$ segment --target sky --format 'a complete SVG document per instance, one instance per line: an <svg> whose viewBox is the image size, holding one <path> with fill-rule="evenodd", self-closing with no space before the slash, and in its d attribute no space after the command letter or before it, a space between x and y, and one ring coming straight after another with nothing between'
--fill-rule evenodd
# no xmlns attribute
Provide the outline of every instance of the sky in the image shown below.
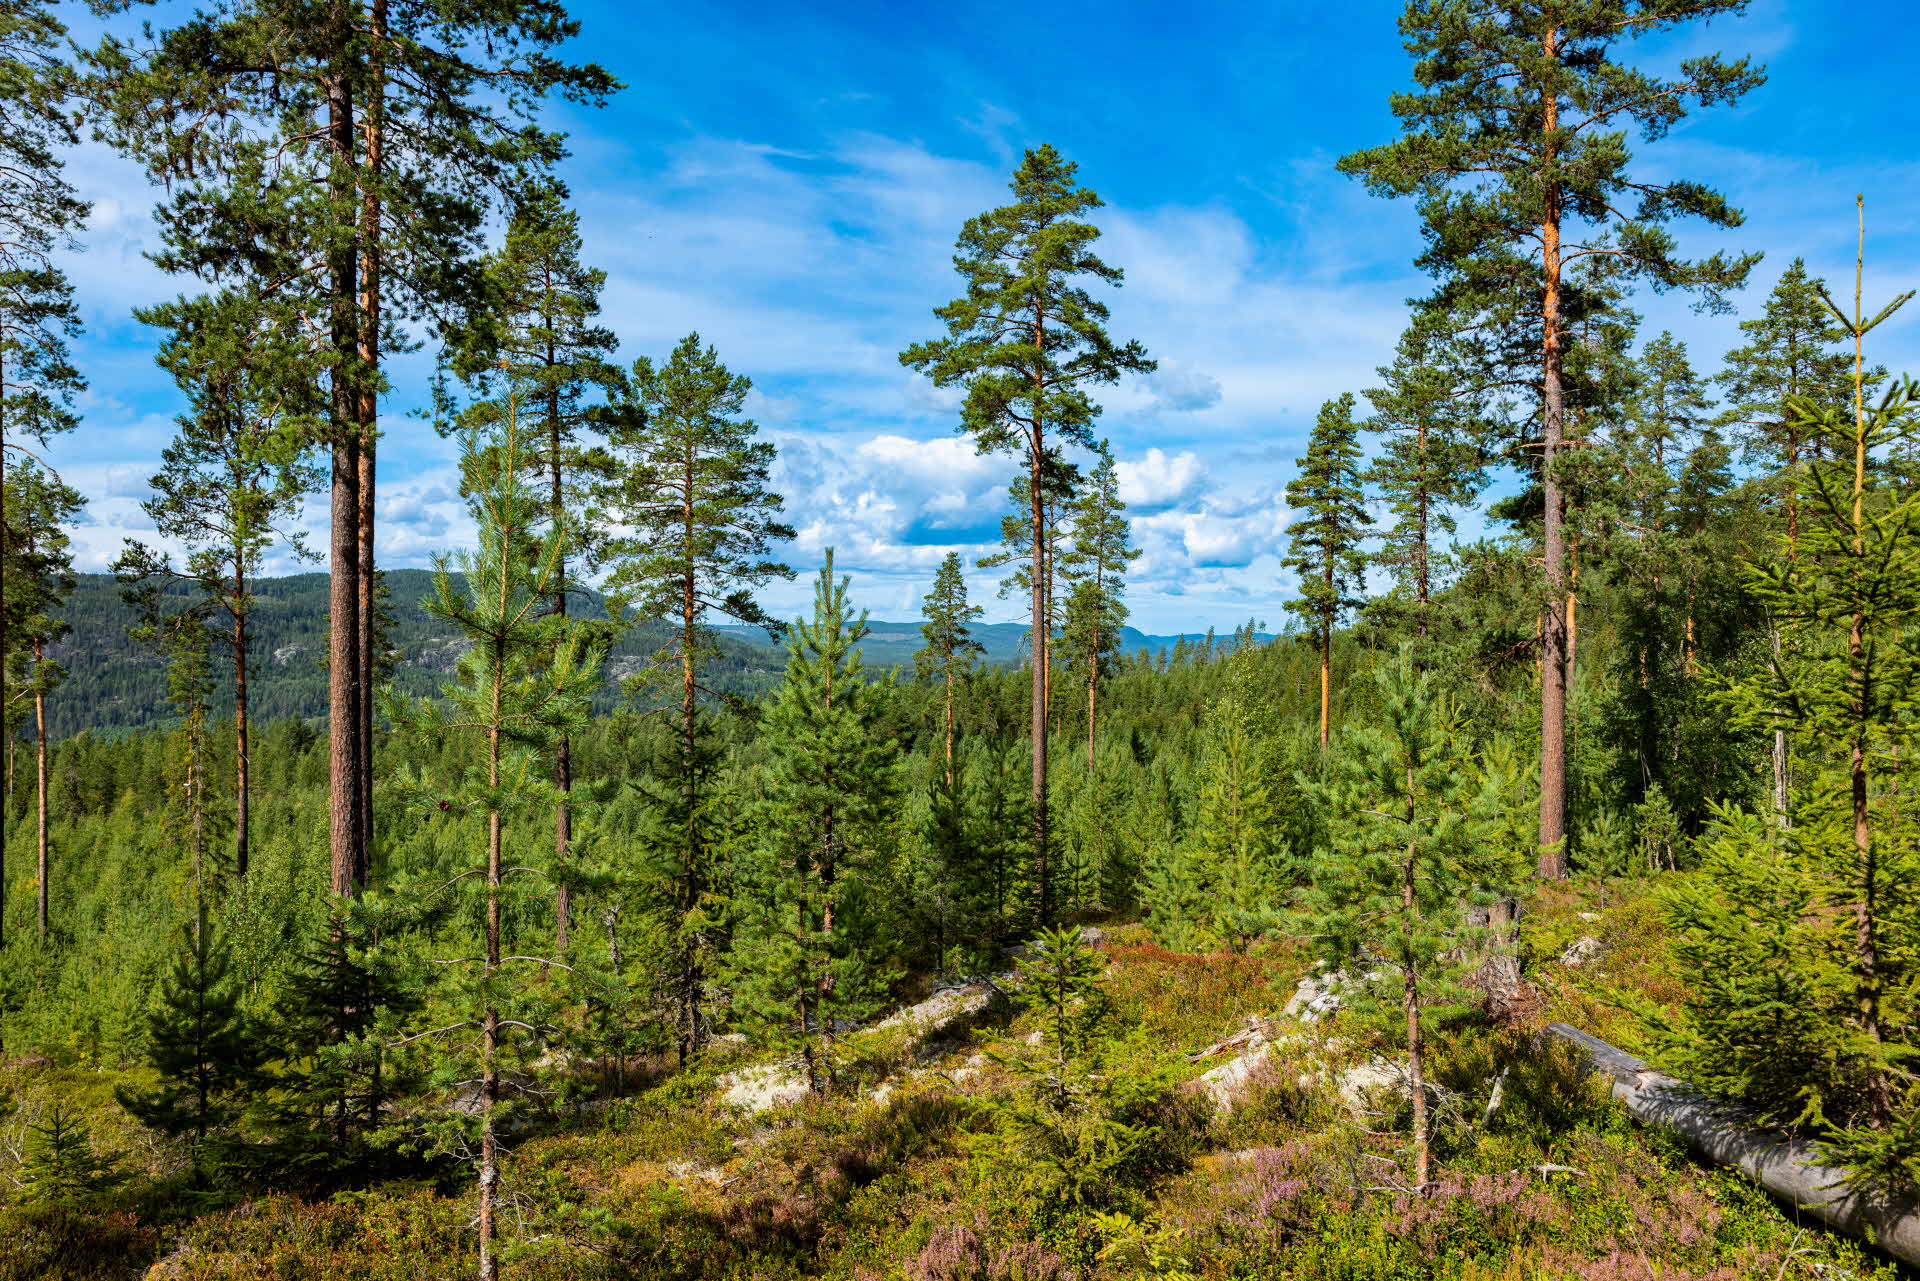
<svg viewBox="0 0 1920 1281"><path fill-rule="evenodd" d="M958 549L991 622L1020 618L1019 601L996 599L997 572L972 568L994 543L1016 460L979 454L957 431L957 399L898 364L901 349L941 332L931 310L961 292L950 255L964 219L1007 200L1006 179L1025 148L1047 141L1079 164L1081 180L1102 196L1100 253L1126 277L1108 296L1116 339L1139 338L1160 368L1103 392L1099 433L1111 440L1138 547L1129 598L1135 625L1158 634L1284 622L1286 487L1321 402L1372 386L1424 281L1411 264L1421 242L1410 205L1371 197L1333 167L1339 156L1394 136L1388 97L1411 83L1391 0L1308 6L1219 0L1187 9L1132 1L770 4L712 0L696 5L582 3L572 57L597 60L627 85L604 109L555 108L546 121L571 136L561 173L581 214L586 261L608 272L603 319L622 339L621 359L663 354L693 331L755 385L748 411L780 451L774 480L798 537L781 551L799 575L762 593L776 615L801 612L826 547L874 618L913 618L940 559ZM1836 284L1852 285L1855 192L1867 197L1869 302L1920 284L1920 170L1904 89L1920 46L1904 0L1756 0L1745 14L1626 50L1656 70L1708 49L1754 56L1770 79L1738 105L1707 110L1636 153L1648 178L1691 177L1722 188L1748 218L1732 232L1677 227L1683 249L1765 252L1735 316L1697 315L1683 297L1639 297L1646 336L1671 328L1708 372L1794 256ZM95 206L83 248L68 261L87 329L75 352L89 379L82 429L59 442L52 460L90 502L75 541L78 568L105 569L127 537L154 540L140 505L181 402L153 359L157 334L131 319L133 308L196 288L151 266L153 190L127 162L90 143L71 158L71 180ZM450 448L417 415L432 368L431 349L393 362L383 408L377 558L384 567L422 566L470 538ZM1871 354L1897 371L1920 372L1920 303L1873 337ZM151 16L161 23L187 7L161 2ZM305 514L308 529L324 527L323 500Z"/></svg>

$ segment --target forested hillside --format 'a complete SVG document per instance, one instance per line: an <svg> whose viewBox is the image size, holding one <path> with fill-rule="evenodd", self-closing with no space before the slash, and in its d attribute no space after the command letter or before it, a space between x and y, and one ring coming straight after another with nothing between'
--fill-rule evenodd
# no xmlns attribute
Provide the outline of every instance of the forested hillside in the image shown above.
<svg viewBox="0 0 1920 1281"><path fill-rule="evenodd" d="M721 13L575 16L557 1L153 4L137 36L118 8L0 0L0 820L0 1281L501 1281L1211 1281L1883 1278L1920 1258L1920 384L1875 362L1914 294L1882 282L1867 199L1823 191L1850 279L1732 246L1747 216L1675 130L1768 91L1744 45L1746 0L1411 0L1387 136L1335 165L1371 196L1410 202L1426 295L1372 312L1374 372L1331 390L1301 433L1234 445L1237 491L1176 511L1201 469L1115 439L1286 382L1263 365L1225 388L1111 302L1129 277L1177 277L1059 147L1009 147L1003 192L916 246L862 245L891 290L917 289L911 322L882 323L893 413L937 413L966 447L912 455L988 476L1001 519L945 492L904 527L921 616L870 621L873 539L840 556L819 509L897 507L872 481L782 494L830 453L729 354L760 330L823 362L852 340L639 283L632 296L715 325L623 357L613 290L564 178L573 128L683 53L645 40L666 20L708 23L725 49L753 34ZM77 276L83 134L156 187L147 251L170 284L135 310L176 409L133 518L60 452L100 409ZM426 572L387 565L396 459L446 468L473 535ZM1224 633L1142 636L1135 609L1178 621L1230 553L1273 580L1252 619ZM676 162L672 182L761 201L760 147L731 167ZM307 511L325 515L325 573L262 577ZM1711 350L1644 320L1663 293L1727 321ZM79 574L90 507L123 515L109 574ZM724 272L739 225L710 216L675 252ZM906 163L877 198L832 173L822 202L914 203ZM906 496L914 440L869 439ZM993 589L1023 617L983 623Z"/></svg>
<svg viewBox="0 0 1920 1281"><path fill-rule="evenodd" d="M49 644L46 656L66 669L59 698L48 702L48 733L57 740L85 730L108 734L171 725L178 715L168 703L165 653L138 639L139 613L113 575L81 573L58 610L57 622L69 629L65 639ZM260 579L251 586L251 643L262 660L251 685L252 709L263 720L324 717L327 708L326 653L327 578L323 573ZM395 689L413 696L433 692L465 647L464 639L422 607L433 588L431 571L400 569L384 573L387 643ZM785 653L763 628L734 625L717 629L723 649L712 678L716 689L750 699L765 694L776 684ZM639 672L668 636L658 623L639 622L622 632L607 656L609 682L595 708L609 712L619 696L618 682ZM874 622L861 647L869 664L881 669L909 665L922 642L917 623ZM1209 635L1150 636L1128 626L1119 633L1118 647L1128 653L1151 651L1183 662L1188 647L1206 648L1216 643ZM975 629L989 664L1020 662L1026 629L1016 624L983 624ZM233 693L221 685L210 692L209 707L215 716L232 716ZM597 592L582 591L575 608L605 613L605 602ZM191 588L177 584L168 593L178 603L191 599Z"/></svg>

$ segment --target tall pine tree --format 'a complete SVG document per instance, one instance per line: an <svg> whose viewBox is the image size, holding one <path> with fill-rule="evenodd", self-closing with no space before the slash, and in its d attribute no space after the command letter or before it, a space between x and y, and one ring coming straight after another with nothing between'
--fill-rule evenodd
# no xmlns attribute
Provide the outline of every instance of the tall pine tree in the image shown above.
<svg viewBox="0 0 1920 1281"><path fill-rule="evenodd" d="M178 433L162 454L162 470L149 480L154 495L141 504L157 532L187 549L183 564L132 539L113 569L124 580L188 583L225 614L235 707L235 875L244 880L249 868L251 824L250 618L264 555L278 541L304 555L304 542L290 527L306 494L318 486L318 473L308 460L306 446L323 407L309 382L279 379L292 364L299 340L265 325L250 297L230 293L163 305L139 313L144 322L172 329L157 358L183 391L191 408L177 419Z"/></svg>
<svg viewBox="0 0 1920 1281"><path fill-rule="evenodd" d="M622 384L622 373L609 359L619 344L612 330L596 322L606 273L582 263L578 215L554 186L543 182L516 200L503 247L482 263L488 287L479 307L453 339L450 364L482 396L511 380L521 386L529 416L536 422L541 444L528 450L532 464L544 473L550 521L571 520L580 552L591 561L599 541L584 515L592 485L610 475L610 459L590 435L597 419L603 421ZM555 857L564 865L572 843L572 810L564 802L555 810ZM570 930L570 887L563 877L556 890L556 947L565 950ZM564 735L554 750L555 783L564 796L572 788L572 744ZM560 591L549 604L555 615L569 614L568 593Z"/></svg>
<svg viewBox="0 0 1920 1281"><path fill-rule="evenodd" d="M1324 751L1329 741L1332 636L1343 619L1360 602L1355 594L1364 584L1365 560L1363 543L1369 523L1364 503L1354 395L1347 393L1321 407L1296 479L1287 484L1286 500L1301 516L1288 529L1291 553L1282 563L1298 575L1298 598L1285 603L1285 609L1300 616L1311 629L1318 651L1320 683L1319 743Z"/></svg>
<svg viewBox="0 0 1920 1281"><path fill-rule="evenodd" d="M713 615L776 630L752 593L776 579L791 578L792 570L771 558L771 544L794 535L779 519L782 497L767 488L775 448L742 413L752 381L729 371L712 348L690 333L661 365L643 357L633 366L631 412L620 414L609 436L618 471L599 491L599 507L627 532L607 543L607 590L642 620L669 620L671 640L656 656L652 676L673 691L666 710L674 719L674 751L663 772L673 788L663 804L665 877L671 887L666 911L683 1057L701 1049L710 1033L704 993L716 926L712 911L717 837L707 787L712 769L703 705L718 693L706 680L717 642L708 619Z"/></svg>
<svg viewBox="0 0 1920 1281"><path fill-rule="evenodd" d="M1048 462L1063 444L1093 445L1092 424L1100 411L1089 390L1156 367L1136 340L1116 345L1105 331L1109 312L1082 284L1088 278L1118 285L1124 273L1101 260L1091 249L1100 231L1083 217L1104 203L1076 180L1077 167L1046 145L1027 151L1010 184L1016 201L968 220L961 231L954 260L967 291L934 313L946 324L946 337L914 345L900 354L903 364L929 374L936 386L963 386L962 426L982 452L1011 452L1022 456L1027 472L1032 646L1030 725L1032 760L1030 787L1039 920L1050 924L1054 908L1048 849L1047 737L1048 639L1045 502Z"/></svg>
<svg viewBox="0 0 1920 1281"><path fill-rule="evenodd" d="M985 653L984 646L973 638L970 625L984 614L982 607L969 604L961 559L957 552L949 552L937 570L932 589L923 599L924 622L920 628L927 645L915 653L916 670L921 679L939 680L943 687L944 709L944 767L946 784L951 791L955 786L955 712L957 683L971 671L977 659Z"/></svg>
<svg viewBox="0 0 1920 1281"><path fill-rule="evenodd" d="M1081 672L1086 682L1087 748L1088 770L1094 770L1098 687L1105 663L1118 652L1121 632L1129 613L1124 602L1126 568L1142 554L1130 543L1130 528L1119 492L1118 474L1106 441L1097 447L1097 462L1070 506L1073 536L1071 546L1061 558L1063 576L1070 586L1063 624L1062 643L1067 652L1069 668Z"/></svg>
<svg viewBox="0 0 1920 1281"><path fill-rule="evenodd" d="M462 1080L475 1068L480 1086L474 1110L444 1117L437 1137L444 1151L466 1151L476 1138L480 1279L494 1281L498 1274L497 1244L503 1144L515 1082L504 1069L532 1064L556 1034L552 1016L543 1017L549 997L518 977L528 967L547 968L552 960L504 954L502 918L512 891L506 882L509 821L543 817L563 800L542 764L562 737L584 723L606 649L577 620L546 611L554 593L570 589L563 572L572 525L550 521L545 496L527 482L530 425L523 415L523 386L506 387L488 428L470 431L464 455L464 480L478 532L476 549L440 563L427 609L469 641L441 701L387 702L393 721L430 741L455 736L478 741L480 760L452 790L411 770L400 783L423 812L481 821L481 856L455 880L483 900L483 956L449 960L438 1000L454 1017L428 1036L439 1043L441 1084ZM447 1051L452 1032L479 1032L473 1057Z"/></svg>
<svg viewBox="0 0 1920 1281"><path fill-rule="evenodd" d="M335 895L359 891L371 875L373 711L378 626L374 558L375 460L384 352L404 338L398 322L424 317L450 325L483 277L469 268L490 206L563 155L562 139L533 121L548 96L596 104L619 86L605 71L556 56L580 28L557 0L370 1L244 0L187 15L149 41L109 35L89 56L102 133L171 192L159 211L162 268L210 280L257 284L279 330L311 337L288 376L327 382L328 407L318 442L331 453L329 564L330 881Z"/></svg>
<svg viewBox="0 0 1920 1281"><path fill-rule="evenodd" d="M1657 288L1697 289L1710 306L1743 281L1755 258L1683 260L1664 224L1678 217L1696 217L1716 226L1735 226L1742 218L1719 194L1691 179L1651 182L1631 174L1624 130L1636 126L1648 142L1662 138L1691 107L1735 101L1764 78L1746 59L1728 63L1715 54L1689 58L1672 80L1627 65L1611 55L1624 42L1744 10L1748 0L1503 0L1476 7L1453 0L1410 0L1399 24L1419 88L1391 99L1404 137L1345 157L1340 166L1378 194L1418 198L1429 245L1419 264L1442 281L1436 303L1455 314L1488 314L1496 325L1532 338L1506 352L1514 370L1530 369L1539 382L1537 454L1543 483L1542 546L1540 866L1544 877L1565 875L1568 556L1560 460L1568 439L1566 371L1569 325L1586 306L1567 270L1584 258L1606 255L1617 277L1647 279Z"/></svg>

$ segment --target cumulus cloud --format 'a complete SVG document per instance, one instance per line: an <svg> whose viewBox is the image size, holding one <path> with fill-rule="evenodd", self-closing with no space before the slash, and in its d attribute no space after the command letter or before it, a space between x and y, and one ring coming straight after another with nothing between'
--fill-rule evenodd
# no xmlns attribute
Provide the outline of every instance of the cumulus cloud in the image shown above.
<svg viewBox="0 0 1920 1281"><path fill-rule="evenodd" d="M1170 456L1159 447L1152 447L1138 460L1117 459L1115 464L1121 500L1134 509L1157 509L1171 506L1196 496L1206 481L1209 472L1205 463L1189 449Z"/></svg>
<svg viewBox="0 0 1920 1281"><path fill-rule="evenodd" d="M1211 375L1174 360L1161 361L1158 370L1147 379L1156 407L1175 412L1193 411L1210 408L1219 403L1222 394L1219 381Z"/></svg>

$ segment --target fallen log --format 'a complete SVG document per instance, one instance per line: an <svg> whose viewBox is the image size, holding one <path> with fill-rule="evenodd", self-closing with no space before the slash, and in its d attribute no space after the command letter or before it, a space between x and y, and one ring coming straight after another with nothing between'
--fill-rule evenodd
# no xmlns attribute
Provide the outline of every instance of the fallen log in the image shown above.
<svg viewBox="0 0 1920 1281"><path fill-rule="evenodd" d="M1655 1070L1641 1060L1565 1023L1550 1023L1543 1031L1573 1046L1589 1069L1607 1078L1611 1093L1637 1121L1673 1130L1709 1161L1735 1168L1776 1197L1910 1265L1920 1266L1920 1202L1846 1185L1844 1171L1819 1163L1817 1145L1755 1125L1736 1107Z"/></svg>

